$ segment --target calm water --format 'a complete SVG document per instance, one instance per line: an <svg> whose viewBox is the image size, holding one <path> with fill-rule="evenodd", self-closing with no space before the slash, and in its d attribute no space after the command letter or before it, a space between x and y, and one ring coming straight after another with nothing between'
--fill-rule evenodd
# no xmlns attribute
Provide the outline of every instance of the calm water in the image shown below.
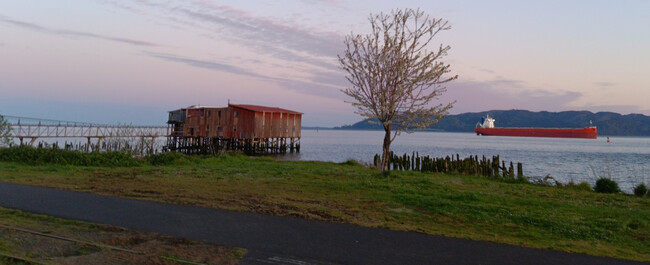
<svg viewBox="0 0 650 265"><path fill-rule="evenodd" d="M411 134L402 133L393 143L391 149L397 154L419 152L420 156L426 155L437 157L459 154L462 159L471 155L486 156L500 155L503 161L523 162L524 175L541 178L548 175L565 184L572 180L576 182L586 181L593 184L599 176L610 177L619 183L623 190L630 192L634 186L642 182L648 184L650 180L650 137L610 137L610 144L603 136L596 139L537 138L525 137L495 137L477 136L473 133L416 132ZM381 146L383 139L383 131L302 130L301 153L288 155L280 158L290 160L311 160L341 162L351 159L371 163L374 155L381 152Z"/></svg>

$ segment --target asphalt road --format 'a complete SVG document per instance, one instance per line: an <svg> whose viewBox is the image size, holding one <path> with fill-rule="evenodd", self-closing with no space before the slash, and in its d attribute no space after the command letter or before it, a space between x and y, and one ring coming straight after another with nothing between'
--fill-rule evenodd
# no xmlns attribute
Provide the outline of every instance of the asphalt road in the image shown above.
<svg viewBox="0 0 650 265"><path fill-rule="evenodd" d="M246 248L250 252L242 259L242 264L293 264L297 265L318 264L586 264L645 264L630 261L535 249L492 243L378 229L284 217L276 217L250 213L169 204L113 197L47 188L0 183L0 206L59 217L113 225L146 232L152 232L218 244Z"/></svg>

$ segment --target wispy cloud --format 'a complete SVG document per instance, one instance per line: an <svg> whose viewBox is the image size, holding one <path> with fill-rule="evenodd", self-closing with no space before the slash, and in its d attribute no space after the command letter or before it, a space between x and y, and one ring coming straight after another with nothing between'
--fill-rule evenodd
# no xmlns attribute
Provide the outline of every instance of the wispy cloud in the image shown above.
<svg viewBox="0 0 650 265"><path fill-rule="evenodd" d="M223 30L228 31L229 37L239 41L241 45L253 46L271 52L276 52L282 49L305 52L312 56L317 56L334 57L341 50L343 37L334 33L320 32L316 32L310 29L304 29L297 25L288 25L272 18L254 16L248 12L228 6L219 5L208 2L196 2L197 6L177 8L173 10L178 14L182 15L187 18L218 26Z"/></svg>
<svg viewBox="0 0 650 265"><path fill-rule="evenodd" d="M342 0L300 0L303 2L310 4L318 4L333 5L337 6L342 4L345 2Z"/></svg>
<svg viewBox="0 0 650 265"><path fill-rule="evenodd" d="M228 64L204 60L183 57L178 55L150 52L143 52L148 56L172 62L185 64L194 67L206 69L233 74L266 80L277 83L284 88L306 94L322 96L330 98L339 99L343 98L342 93L339 92L340 87L338 85L337 75L327 74L317 75L310 79L304 80L293 78L280 78L263 75L243 68Z"/></svg>
<svg viewBox="0 0 650 265"><path fill-rule="evenodd" d="M594 84L595 86L605 88L614 86L617 84L610 82L595 82Z"/></svg>
<svg viewBox="0 0 650 265"><path fill-rule="evenodd" d="M640 114L650 115L650 109L643 109L642 107L630 105L590 105L585 107L585 109L594 112L613 112L623 114L629 114L633 113Z"/></svg>
<svg viewBox="0 0 650 265"><path fill-rule="evenodd" d="M330 85L339 89L348 87L350 84L348 80L346 79L345 74L342 70L338 71L325 71L316 73L309 79L313 82Z"/></svg>
<svg viewBox="0 0 650 265"><path fill-rule="evenodd" d="M163 59L168 61L181 63L195 67L213 70L246 76L264 79L275 80L275 78L273 78L255 73L251 71L231 65L208 61L186 58L179 56L170 54L150 52L145 52L145 54L155 58Z"/></svg>
<svg viewBox="0 0 650 265"><path fill-rule="evenodd" d="M308 28L296 21L287 21L280 18L259 16L247 11L230 6L208 1L193 0L181 2L152 3L148 1L135 0L131 2L115 1L105 1L109 4L126 11L148 16L153 19L175 28L182 28L186 30L197 31L200 35L246 47L259 54L269 55L277 59L287 62L298 62L319 68L333 69L337 67L335 59L337 54L343 50L343 36L336 33L323 31L316 28ZM338 1L322 0L313 0L320 3L328 5L336 5Z"/></svg>
<svg viewBox="0 0 650 265"><path fill-rule="evenodd" d="M452 82L447 85L447 92L440 99L444 101L448 101L457 100L455 107L451 110L455 113L479 111L494 109L516 109L539 110L563 110L572 109L570 103L575 101L583 96L582 93L571 91L564 91L556 92L527 86L527 84L519 80L498 79L487 81L471 81L457 80Z"/></svg>
<svg viewBox="0 0 650 265"><path fill-rule="evenodd" d="M144 46L155 47L160 45L151 42L139 40L120 37L105 36L103 35L86 32L70 30L55 29L49 28L39 25L27 22L14 20L3 17L0 16L0 22L3 23L12 25L26 29L43 33L57 35L67 37L89 38L96 39L105 40L123 43L133 45L140 46Z"/></svg>

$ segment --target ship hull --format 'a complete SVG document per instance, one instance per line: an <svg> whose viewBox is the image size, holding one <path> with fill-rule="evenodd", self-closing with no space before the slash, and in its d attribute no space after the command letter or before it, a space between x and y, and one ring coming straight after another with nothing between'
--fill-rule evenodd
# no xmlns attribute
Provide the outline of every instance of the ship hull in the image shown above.
<svg viewBox="0 0 650 265"><path fill-rule="evenodd" d="M597 127L586 127L584 128L566 128L568 129L560 128L475 128L476 135L493 136L506 136L529 137L543 137L566 138L576 138L597 139Z"/></svg>

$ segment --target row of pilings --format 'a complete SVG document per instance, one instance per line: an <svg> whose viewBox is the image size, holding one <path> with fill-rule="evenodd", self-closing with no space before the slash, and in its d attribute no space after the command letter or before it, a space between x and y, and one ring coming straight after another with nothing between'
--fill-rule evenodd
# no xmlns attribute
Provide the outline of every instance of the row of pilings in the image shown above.
<svg viewBox="0 0 650 265"><path fill-rule="evenodd" d="M300 152L300 138L273 138L251 139L229 138L197 137L168 137L167 145L163 149L166 151L175 151L187 154L192 154L215 155L224 151L240 151L248 155L284 154L288 153Z"/></svg>
<svg viewBox="0 0 650 265"><path fill-rule="evenodd" d="M467 175L471 175L489 177L501 177L514 179L515 177L519 178L523 177L523 168L522 163L518 162L515 170L514 162L509 162L509 165L498 156L494 156L490 159L484 156L480 158L476 155L461 159L458 154L442 158L426 156L419 156L419 153L413 152L410 156L406 153L401 156L396 155L391 150L389 164L389 170L432 172L447 173L445 174L456 173ZM374 158L374 166L378 167L381 162L380 154L376 154Z"/></svg>
<svg viewBox="0 0 650 265"><path fill-rule="evenodd" d="M41 149L59 149L91 153L92 152L122 152L130 154L134 156L142 156L154 154L160 152L162 147L159 143L156 143L156 139L151 137L129 137L119 138L114 137L104 140L99 139L95 142L90 139L86 141L65 141L61 142L57 141L52 142L40 141L30 144L18 144L21 145L26 145Z"/></svg>

